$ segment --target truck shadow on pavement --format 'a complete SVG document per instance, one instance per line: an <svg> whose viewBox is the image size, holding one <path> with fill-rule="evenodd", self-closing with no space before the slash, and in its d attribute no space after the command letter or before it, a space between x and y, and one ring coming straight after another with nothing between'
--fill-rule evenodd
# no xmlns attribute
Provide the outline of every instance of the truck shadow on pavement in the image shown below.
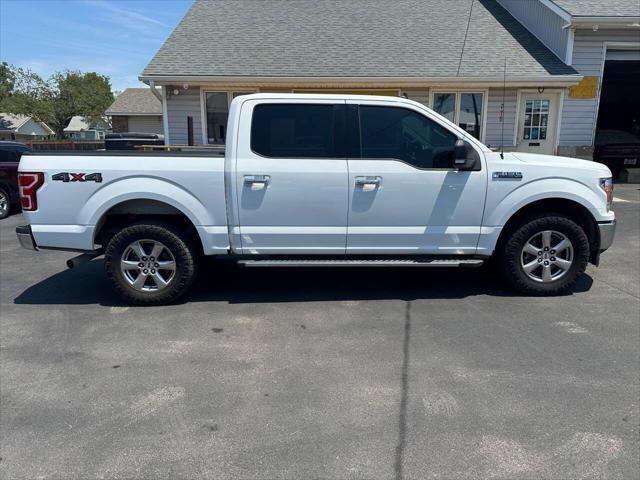
<svg viewBox="0 0 640 480"><path fill-rule="evenodd" d="M458 299L479 295L506 297L515 297L520 295L509 289L490 267L471 269L387 267L373 268L344 267L326 268L244 268L228 262L215 262L208 260L203 263L199 277L191 291L179 303L200 302L227 302L233 304L397 299L407 301L423 299ZM106 306L122 306L122 302L112 289L104 271L101 260L95 260L72 270L65 270L51 276L29 287L14 299L14 304L43 305L72 304L98 304ZM568 294L589 291L594 280L585 273Z"/></svg>

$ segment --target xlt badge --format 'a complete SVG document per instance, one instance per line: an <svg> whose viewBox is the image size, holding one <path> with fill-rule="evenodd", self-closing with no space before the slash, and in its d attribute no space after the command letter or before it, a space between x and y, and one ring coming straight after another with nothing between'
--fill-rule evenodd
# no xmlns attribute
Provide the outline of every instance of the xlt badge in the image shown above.
<svg viewBox="0 0 640 480"><path fill-rule="evenodd" d="M523 178L522 172L516 172L504 171L502 172L493 172L492 178L497 179L516 179L518 180Z"/></svg>

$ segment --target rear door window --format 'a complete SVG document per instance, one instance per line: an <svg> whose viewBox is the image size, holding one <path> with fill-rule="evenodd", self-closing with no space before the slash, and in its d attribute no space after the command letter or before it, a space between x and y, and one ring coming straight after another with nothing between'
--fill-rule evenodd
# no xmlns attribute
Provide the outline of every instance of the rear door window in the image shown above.
<svg viewBox="0 0 640 480"><path fill-rule="evenodd" d="M256 106L253 111L251 131L251 147L254 152L265 157L280 158L345 158L343 136L344 105L318 104L262 104Z"/></svg>

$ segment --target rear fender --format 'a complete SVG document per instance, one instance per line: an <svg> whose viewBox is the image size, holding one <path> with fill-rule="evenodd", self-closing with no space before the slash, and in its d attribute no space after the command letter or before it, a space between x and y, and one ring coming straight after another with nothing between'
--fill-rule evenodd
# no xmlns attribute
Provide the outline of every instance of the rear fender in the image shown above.
<svg viewBox="0 0 640 480"><path fill-rule="evenodd" d="M182 187L162 179L150 177L138 177L122 179L109 184L93 193L78 214L78 225L96 225L108 210L116 205L129 200L149 199L163 202L184 213L195 226L202 225L225 225L225 219L214 219L205 206L192 194Z"/></svg>

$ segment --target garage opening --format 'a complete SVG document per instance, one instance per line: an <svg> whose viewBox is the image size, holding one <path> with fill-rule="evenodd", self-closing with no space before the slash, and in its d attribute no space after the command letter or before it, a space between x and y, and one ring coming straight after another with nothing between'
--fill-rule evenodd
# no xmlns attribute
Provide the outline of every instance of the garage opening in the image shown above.
<svg viewBox="0 0 640 480"><path fill-rule="evenodd" d="M609 166L613 173L614 177L618 177L622 170L626 168L640 168L640 85L638 81L640 77L640 50L608 50L606 55L595 138L594 159Z"/></svg>

